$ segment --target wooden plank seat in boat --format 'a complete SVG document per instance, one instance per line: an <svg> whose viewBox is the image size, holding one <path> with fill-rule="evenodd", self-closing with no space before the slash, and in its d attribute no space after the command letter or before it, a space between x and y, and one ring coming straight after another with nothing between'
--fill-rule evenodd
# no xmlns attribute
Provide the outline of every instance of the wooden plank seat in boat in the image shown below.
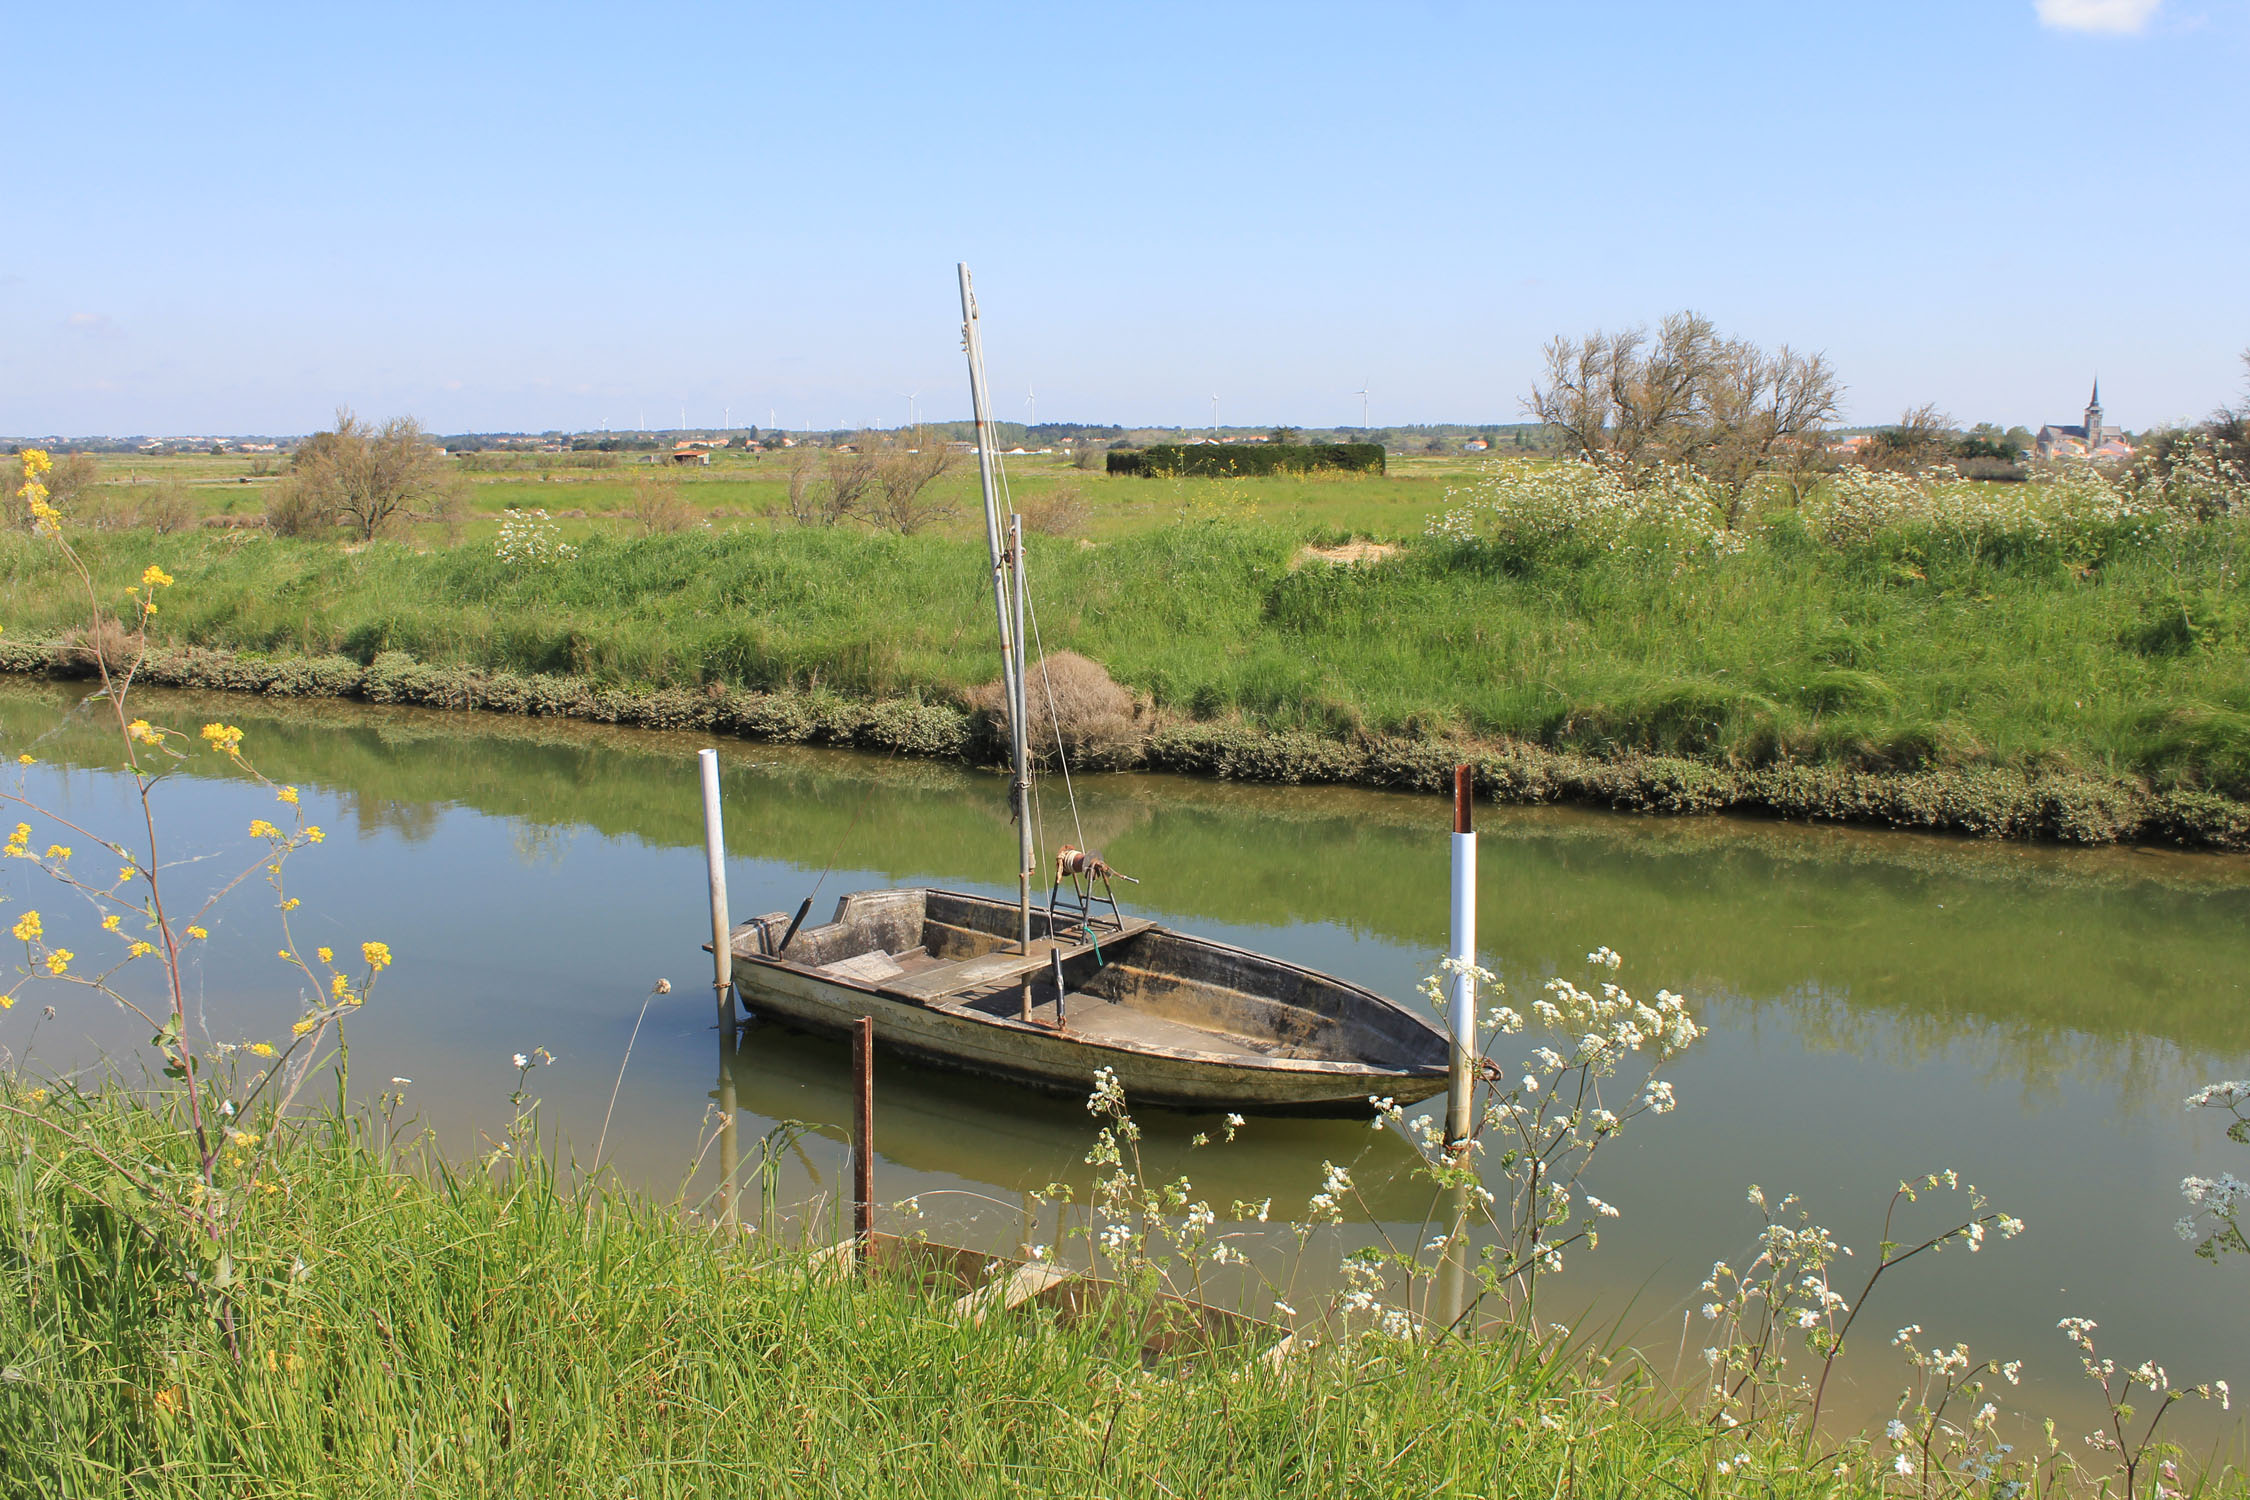
<svg viewBox="0 0 2250 1500"><path fill-rule="evenodd" d="M1117 943L1155 925L1149 919L1128 919L1121 928L1097 928L1091 940L1035 938L1028 954L1002 950L946 962L872 982L881 994L927 1004L969 991L1015 985L1048 972L1058 952L1064 964L1093 953L1098 945Z"/></svg>

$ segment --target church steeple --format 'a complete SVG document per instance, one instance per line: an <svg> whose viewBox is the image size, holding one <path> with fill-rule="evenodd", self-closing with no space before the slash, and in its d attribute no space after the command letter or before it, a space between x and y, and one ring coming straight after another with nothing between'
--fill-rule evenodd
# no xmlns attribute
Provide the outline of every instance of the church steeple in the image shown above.
<svg viewBox="0 0 2250 1500"><path fill-rule="evenodd" d="M2094 379L2089 403L2084 415L2085 427L2089 449L2096 447L2103 441L2103 411L2100 403L2098 375Z"/></svg>

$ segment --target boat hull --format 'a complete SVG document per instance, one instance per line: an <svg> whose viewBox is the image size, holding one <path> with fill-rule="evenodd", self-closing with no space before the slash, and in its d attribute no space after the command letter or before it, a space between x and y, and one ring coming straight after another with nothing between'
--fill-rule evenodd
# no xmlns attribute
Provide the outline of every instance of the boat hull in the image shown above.
<svg viewBox="0 0 2250 1500"><path fill-rule="evenodd" d="M863 1017L872 1017L878 1047L922 1063L1079 1098L1091 1092L1097 1070L1111 1069L1131 1103L1192 1111L1367 1116L1378 1096L1407 1105L1445 1090L1445 1036L1421 1018L1372 991L1260 954L1151 925L1113 940L1086 993L1072 992L1059 1030L1049 1002L1029 1021L1007 1002L973 1007L886 995L877 981L825 972L828 966L789 961L795 945L776 956L779 916L749 922L736 930L734 978L743 1001L754 1014L822 1034L847 1035ZM1339 1012L1354 1037L1372 1038L1390 1053L1377 1061L1286 1054L1290 1024L1302 1027L1308 1004ZM831 930L854 921L854 903L867 903L863 913L908 896L991 907L1012 921L1014 906L943 892L865 892L843 898ZM1228 1015L1229 1028L1201 1038L1178 1018L1202 1006L1218 1015L1228 1006L1257 1013ZM839 946L822 928L799 936L817 958ZM1272 1033L1274 1056L1257 1052L1241 1038L1246 1029ZM1248 992L1258 988L1290 994L1298 1003L1262 1002Z"/></svg>

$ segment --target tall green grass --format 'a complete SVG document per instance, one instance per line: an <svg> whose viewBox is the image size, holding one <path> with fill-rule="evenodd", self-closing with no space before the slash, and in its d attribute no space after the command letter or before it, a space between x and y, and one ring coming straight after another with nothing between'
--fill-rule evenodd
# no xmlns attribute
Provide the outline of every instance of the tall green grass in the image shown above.
<svg viewBox="0 0 2250 1500"><path fill-rule="evenodd" d="M802 1251L716 1235L645 1199L565 1180L530 1146L506 1172L385 1149L379 1124L329 1117L291 1135L271 1162L277 1191L248 1196L223 1243L203 1241L111 1164L162 1190L194 1176L182 1135L164 1105L117 1088L40 1100L12 1079L0 1095L0 1491L12 1495L449 1496L942 1495L1861 1494L1874 1482L1716 1470L1742 1443L1675 1413L1649 1386L1503 1341L1421 1351L1378 1342L1269 1365L1233 1354L1145 1367L1135 1338L1034 1310L969 1325L908 1273L824 1274Z"/></svg>
<svg viewBox="0 0 2250 1500"><path fill-rule="evenodd" d="M1303 559L1304 526L1182 523L1092 546L1034 538L1030 565L1044 647L1085 653L1172 717L1240 718L1265 729L1515 738L1596 754L1651 750L1749 765L1796 761L1888 770L1977 765L2085 771L2250 796L2250 532L2219 522L2156 546L2118 544L2092 554L2038 545L1967 545L1940 534L1901 531L1848 551L1816 543L1785 515L1756 532L1741 552L1687 563L1624 553L1555 559L1415 541L1381 564L1340 567ZM971 539L755 528L643 538L588 536L575 559L549 568L511 568L480 543L432 552L387 542L357 550L257 536L87 534L81 549L117 592L152 559L178 576L159 624L172 641L282 654L407 652L430 663L575 674L640 686L821 686L851 694L953 698L996 675L982 544ZM0 620L18 634L64 633L81 617L52 551L29 537L0 537Z"/></svg>

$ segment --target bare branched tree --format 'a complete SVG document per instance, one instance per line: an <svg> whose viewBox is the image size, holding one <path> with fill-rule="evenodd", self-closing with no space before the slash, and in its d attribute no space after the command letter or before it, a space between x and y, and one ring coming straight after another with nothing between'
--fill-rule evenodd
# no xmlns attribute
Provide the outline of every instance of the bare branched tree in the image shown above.
<svg viewBox="0 0 2250 1500"><path fill-rule="evenodd" d="M1824 449L1825 429L1838 410L1840 392L1833 373L1821 356L1799 354L1786 345L1769 354L1747 341L1727 340L1712 345L1703 379L1702 421L1685 433L1677 456L1719 483L1727 496L1726 524L1730 529L1739 524L1748 489L1761 474L1789 467L1812 451ZM1792 486L1793 499L1802 495Z"/></svg>
<svg viewBox="0 0 2250 1500"><path fill-rule="evenodd" d="M792 460L789 479L789 504L792 517L799 525L835 526L851 518L865 515L879 476L880 458L873 443L864 439L829 450L817 459L809 452L800 449Z"/></svg>
<svg viewBox="0 0 2250 1500"><path fill-rule="evenodd" d="M412 417L395 417L378 428L357 418L347 407L338 409L334 430L319 432L300 446L293 458L289 500L305 515L347 525L363 539L370 539L402 522L443 516L451 507L445 503L458 482L444 456Z"/></svg>
<svg viewBox="0 0 2250 1500"><path fill-rule="evenodd" d="M1903 412L1896 424L1877 430L1862 461L1869 467L1917 473L1949 460L1957 440L1957 423L1953 417L1932 403L1924 403Z"/></svg>
<svg viewBox="0 0 2250 1500"><path fill-rule="evenodd" d="M934 500L927 495L928 487L952 468L957 457L942 439L923 442L918 450L899 443L876 452L875 477L866 514L874 524L909 536L940 520L958 513L952 504Z"/></svg>
<svg viewBox="0 0 2250 1500"><path fill-rule="evenodd" d="M1524 402L1526 412L1561 436L1565 447L1589 458L1615 460L1632 472L1667 463L1690 463L1723 487L1729 497L1728 524L1736 524L1753 481L1809 452L1838 411L1841 388L1825 357L1783 347L1770 353L1747 341L1720 338L1709 319L1690 311L1667 317L1652 341L1645 328L1554 339L1547 347L1545 379Z"/></svg>

